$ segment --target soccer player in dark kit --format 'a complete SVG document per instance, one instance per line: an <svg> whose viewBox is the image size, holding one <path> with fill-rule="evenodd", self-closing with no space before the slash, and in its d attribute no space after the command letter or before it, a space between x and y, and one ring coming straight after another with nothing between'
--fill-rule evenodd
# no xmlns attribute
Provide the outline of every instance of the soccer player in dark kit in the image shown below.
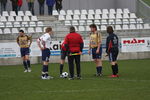
<svg viewBox="0 0 150 100"><path fill-rule="evenodd" d="M107 29L107 33L110 35L107 37L106 44L106 52L109 57L109 59L111 64L112 70L112 75L109 77L120 77L116 74L118 74L118 68L117 59L119 50L118 45L118 38L116 34L114 34L114 30L113 30L112 26L108 26Z"/></svg>

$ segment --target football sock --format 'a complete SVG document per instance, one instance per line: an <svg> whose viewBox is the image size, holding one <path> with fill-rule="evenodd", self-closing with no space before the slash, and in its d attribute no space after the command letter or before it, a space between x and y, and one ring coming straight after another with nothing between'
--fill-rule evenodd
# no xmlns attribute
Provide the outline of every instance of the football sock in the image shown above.
<svg viewBox="0 0 150 100"><path fill-rule="evenodd" d="M24 68L27 69L27 65L26 61L23 61Z"/></svg>
<svg viewBox="0 0 150 100"><path fill-rule="evenodd" d="M98 66L97 68L96 66L97 72L97 74L101 74L102 70L102 66Z"/></svg>
<svg viewBox="0 0 150 100"><path fill-rule="evenodd" d="M118 66L118 64L115 65L116 69L116 73L120 72L119 71Z"/></svg>
<svg viewBox="0 0 150 100"><path fill-rule="evenodd" d="M112 71L113 75L116 75L116 70L115 65L112 65Z"/></svg>
<svg viewBox="0 0 150 100"><path fill-rule="evenodd" d="M60 74L62 74L63 68L64 65L62 64L60 64Z"/></svg>
<svg viewBox="0 0 150 100"><path fill-rule="evenodd" d="M29 69L30 67L30 60L27 60L27 63Z"/></svg>

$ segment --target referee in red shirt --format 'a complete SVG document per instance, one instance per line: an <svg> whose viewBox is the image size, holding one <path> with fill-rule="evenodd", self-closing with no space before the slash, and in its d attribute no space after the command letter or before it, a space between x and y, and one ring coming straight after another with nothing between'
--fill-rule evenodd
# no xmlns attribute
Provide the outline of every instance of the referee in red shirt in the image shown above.
<svg viewBox="0 0 150 100"><path fill-rule="evenodd" d="M68 60L69 66L70 76L69 80L73 80L74 78L74 60L76 64L77 75L77 79L81 79L81 75L80 64L80 55L82 54L82 50L84 45L82 37L79 33L76 33L75 29L72 25L70 28L70 32L65 38L65 46L68 52Z"/></svg>

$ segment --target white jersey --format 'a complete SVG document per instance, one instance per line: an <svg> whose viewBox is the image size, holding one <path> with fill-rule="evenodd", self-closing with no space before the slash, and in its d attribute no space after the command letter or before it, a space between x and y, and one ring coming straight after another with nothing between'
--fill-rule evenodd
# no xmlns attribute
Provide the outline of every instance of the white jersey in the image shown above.
<svg viewBox="0 0 150 100"><path fill-rule="evenodd" d="M42 42L42 41L46 41L45 42L45 46L46 48L50 48L51 40L51 35L50 37L49 33L45 33L45 34L41 36L38 40L41 41L41 42L40 42L42 47L43 47Z"/></svg>

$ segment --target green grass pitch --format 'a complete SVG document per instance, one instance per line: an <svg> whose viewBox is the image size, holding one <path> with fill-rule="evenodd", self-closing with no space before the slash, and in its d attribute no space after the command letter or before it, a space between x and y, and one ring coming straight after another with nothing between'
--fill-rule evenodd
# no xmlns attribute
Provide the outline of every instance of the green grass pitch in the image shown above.
<svg viewBox="0 0 150 100"><path fill-rule="evenodd" d="M24 74L22 65L14 66L0 66L0 100L149 100L150 98L150 59L146 59L142 60L130 60L118 61L120 68L120 77L118 78L111 78L107 77L111 74L111 69L109 63L110 62L104 61L103 66L103 77L95 77L93 76L95 72L95 66L93 62L82 62L82 75L83 79L81 80L76 80L60 79L59 76L59 64L49 64L50 68L50 72L53 77L54 75L54 80L42 80L40 79L41 69L41 64L32 65L32 70L34 70L30 73L25 73ZM65 71L69 72L68 71L68 67L66 63L64 72Z"/></svg>

